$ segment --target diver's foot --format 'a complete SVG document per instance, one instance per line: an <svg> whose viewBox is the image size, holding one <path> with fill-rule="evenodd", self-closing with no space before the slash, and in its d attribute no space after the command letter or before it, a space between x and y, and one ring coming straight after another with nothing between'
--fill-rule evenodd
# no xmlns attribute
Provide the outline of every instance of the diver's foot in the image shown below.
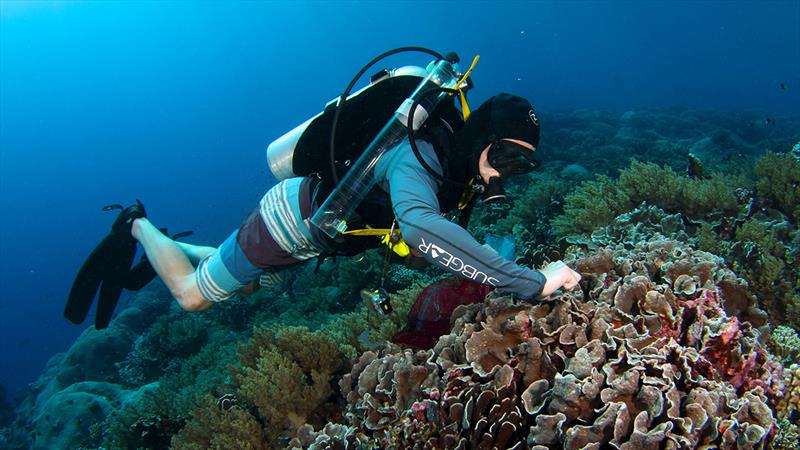
<svg viewBox="0 0 800 450"><path fill-rule="evenodd" d="M143 204L137 199L136 203L124 209L115 220L112 226L112 232L121 232L132 233L133 222L137 219L146 217L146 212Z"/></svg>
<svg viewBox="0 0 800 450"><path fill-rule="evenodd" d="M134 219L131 225L131 236L138 241L140 238L141 232L141 228L148 219L144 217L140 218Z"/></svg>

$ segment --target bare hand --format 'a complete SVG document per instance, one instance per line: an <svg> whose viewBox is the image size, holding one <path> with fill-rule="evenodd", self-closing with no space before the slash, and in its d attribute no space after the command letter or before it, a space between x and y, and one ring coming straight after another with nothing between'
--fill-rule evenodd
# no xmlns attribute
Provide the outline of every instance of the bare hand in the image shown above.
<svg viewBox="0 0 800 450"><path fill-rule="evenodd" d="M540 297L547 297L557 290L561 288L568 290L574 289L578 284L581 279L581 275L567 266L564 262L560 260L549 264L539 271L545 276L546 281Z"/></svg>

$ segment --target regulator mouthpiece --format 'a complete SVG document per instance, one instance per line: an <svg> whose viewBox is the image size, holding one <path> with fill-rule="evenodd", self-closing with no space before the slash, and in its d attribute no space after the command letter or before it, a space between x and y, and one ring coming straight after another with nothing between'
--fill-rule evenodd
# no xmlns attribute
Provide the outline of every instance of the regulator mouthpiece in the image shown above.
<svg viewBox="0 0 800 450"><path fill-rule="evenodd" d="M488 204L501 202L506 200L506 194L500 177L491 177L488 183L485 187L484 191L482 195L483 202Z"/></svg>

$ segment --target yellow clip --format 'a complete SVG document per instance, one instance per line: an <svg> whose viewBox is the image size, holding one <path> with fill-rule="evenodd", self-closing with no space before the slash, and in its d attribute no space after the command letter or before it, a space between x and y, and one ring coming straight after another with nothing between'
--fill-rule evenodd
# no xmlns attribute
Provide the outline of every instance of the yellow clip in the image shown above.
<svg viewBox="0 0 800 450"><path fill-rule="evenodd" d="M411 252L409 247L403 240L400 234L399 230L396 231L392 230L384 236L381 242L385 245L391 250L395 252L399 257L404 257L408 256Z"/></svg>
<svg viewBox="0 0 800 450"><path fill-rule="evenodd" d="M366 228L368 229L361 229L346 231L340 234L346 235L363 236L380 236L385 235L390 233L392 231L388 229Z"/></svg>
<svg viewBox="0 0 800 450"><path fill-rule="evenodd" d="M469 203L472 198L476 193L471 189L466 189L462 194L459 201L457 208L460 211L464 209ZM476 178L473 177L468 183L470 186L476 182Z"/></svg>
<svg viewBox="0 0 800 450"><path fill-rule="evenodd" d="M362 236L382 236L381 243L385 245L401 257L407 257L411 252L409 246L403 241L399 231L393 228L391 229L382 229L372 228L352 230L341 233L345 235Z"/></svg>

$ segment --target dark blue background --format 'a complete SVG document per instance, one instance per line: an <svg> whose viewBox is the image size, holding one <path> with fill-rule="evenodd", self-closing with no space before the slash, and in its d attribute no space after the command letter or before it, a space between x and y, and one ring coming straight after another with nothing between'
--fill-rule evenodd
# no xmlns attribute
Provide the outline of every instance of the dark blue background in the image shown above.
<svg viewBox="0 0 800 450"><path fill-rule="evenodd" d="M107 230L115 214L100 212L101 205L143 200L153 221L174 231L194 229L196 243L218 243L231 232L274 180L267 173L263 151L267 143L320 109L323 103L338 94L361 65L380 52L401 45L424 45L442 52L456 50L467 60L477 53L483 56L473 76L478 85L471 98L475 104L498 91L509 91L530 97L541 112L577 108L628 108L675 105L725 109L760 109L772 114L798 113L800 102L800 4L796 2L492 2L280 3L258 2L11 2L0 1L0 298L0 381L13 391L34 380L51 354L65 350L83 329L62 319L63 304L73 277L85 256ZM408 56L395 62L425 64L423 57Z"/></svg>

